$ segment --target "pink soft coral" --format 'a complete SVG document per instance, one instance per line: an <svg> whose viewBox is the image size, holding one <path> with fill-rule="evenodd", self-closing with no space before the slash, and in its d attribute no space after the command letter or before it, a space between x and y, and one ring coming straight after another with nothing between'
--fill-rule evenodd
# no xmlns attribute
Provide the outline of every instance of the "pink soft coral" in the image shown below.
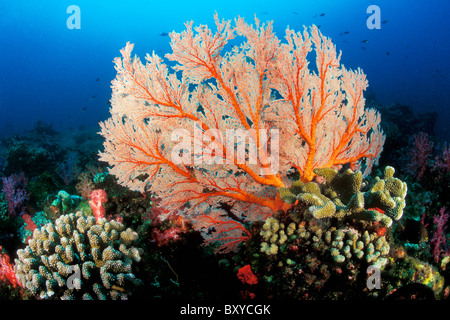
<svg viewBox="0 0 450 320"><path fill-rule="evenodd" d="M445 213L445 207L442 207L439 212L439 215L435 215L433 218L433 222L436 226L436 230L434 232L431 242L432 250L435 262L438 263L442 253L446 251L447 240L446 235L446 231L447 227L446 225L449 217L449 213Z"/></svg>
<svg viewBox="0 0 450 320"><path fill-rule="evenodd" d="M103 207L103 203L107 202L107 193L102 189L95 189L97 190L93 190L90 196L90 198L89 203L96 219L97 220L101 218L105 218L105 208Z"/></svg>

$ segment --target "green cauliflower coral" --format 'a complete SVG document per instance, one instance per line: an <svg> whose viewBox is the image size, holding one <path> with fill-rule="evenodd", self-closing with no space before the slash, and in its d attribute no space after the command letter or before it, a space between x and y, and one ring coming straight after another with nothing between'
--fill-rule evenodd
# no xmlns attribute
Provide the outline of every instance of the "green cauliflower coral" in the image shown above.
<svg viewBox="0 0 450 320"><path fill-rule="evenodd" d="M317 219L334 217L340 219L347 217L363 220L374 221L378 221L387 227L392 226L392 220L398 220L402 217L405 204L405 199L407 192L407 186L405 182L393 177L396 169L388 166L385 169L383 178L376 177L371 185L366 185L362 178L362 173L359 171L352 172L351 168L339 173L336 169L326 168L315 169L313 172L327 181L319 185L315 182L311 182L303 184L301 181L295 181L290 188L278 188L279 195L286 202L292 204L297 201L305 205L309 206L309 212ZM384 214L374 209L376 208L383 210Z"/></svg>

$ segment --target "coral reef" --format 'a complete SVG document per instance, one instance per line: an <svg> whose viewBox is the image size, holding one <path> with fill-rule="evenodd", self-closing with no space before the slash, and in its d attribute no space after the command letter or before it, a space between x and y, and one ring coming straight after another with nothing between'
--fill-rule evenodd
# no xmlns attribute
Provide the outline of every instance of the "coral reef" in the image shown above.
<svg viewBox="0 0 450 320"><path fill-rule="evenodd" d="M287 28L284 43L275 34L272 22L262 23L255 17L255 24L250 24L240 17L233 21L222 20L215 14L216 35L205 25L195 28L188 22L185 31L172 33L172 51L165 57L178 65L172 70L157 54L149 55L145 66L132 52L134 45L128 42L121 52L122 56L115 59L117 75L112 83L111 117L100 124L101 134L105 139L103 150L99 153L100 159L110 166L109 172L118 179L118 183L132 190L143 192L149 190L158 196L167 210L183 214L190 218L194 227L205 235L205 243L221 243L220 252L235 251L238 244L249 238L245 224L264 219L273 212L289 207L277 197L276 188L283 187L289 170L295 168L302 181L311 181L316 175L314 168L350 165L368 175L377 162L383 147L385 137L380 125L381 118L375 109L366 109L363 94L369 84L361 69L349 70L342 65L335 45L314 25L299 33ZM220 209L221 203L234 204L233 214L227 215ZM241 45L235 45L231 51L228 45L235 36L240 36ZM310 65L308 59L311 55L317 58ZM254 145L258 161L251 155ZM234 137L224 137L225 131ZM248 138L249 146L241 142ZM178 71L184 77L177 77Z"/></svg>
<svg viewBox="0 0 450 320"><path fill-rule="evenodd" d="M384 235L380 235L376 232L370 233L366 230L362 233L355 229L347 226L339 228L333 227L324 229L319 225L315 223L310 223L303 219L299 223L291 222L286 226L275 217L269 217L262 227L260 234L264 240L261 244L261 251L269 255L276 255L281 246L284 252L289 245L295 242L297 245L301 243L306 243L310 244L312 249L327 255L336 262L342 263L347 260L358 259L363 259L368 263L373 263L380 267L385 265L390 248Z"/></svg>
<svg viewBox="0 0 450 320"><path fill-rule="evenodd" d="M383 290L389 295L404 287L408 287L412 284L420 285L430 289L435 299L440 299L444 289L445 280L443 275L439 272L437 268L432 265L415 258L406 255L402 255L399 257L394 255L384 270L383 278L384 286Z"/></svg>
<svg viewBox="0 0 450 320"><path fill-rule="evenodd" d="M376 177L371 184L367 185L362 180L362 173L358 171L353 172L350 168L341 173L334 169L327 168L315 169L315 173L327 181L319 185L314 182L304 183L300 181L294 182L290 188L278 188L279 193L281 198L288 203L293 203L297 201L301 203L309 206L309 212L317 219L334 217L340 219L347 217L355 219L374 221L378 221L387 227L392 226L392 220L398 220L402 217L405 204L405 199L407 192L407 184L398 179L393 177L395 170L393 167L387 166L384 171L384 178Z"/></svg>
<svg viewBox="0 0 450 320"><path fill-rule="evenodd" d="M26 248L17 250L18 259L15 260L15 271L21 286L30 291L36 298L45 299L59 298L64 299L124 299L131 293L131 289L141 282L133 275L133 262L140 261L141 250L132 246L133 242L137 239L137 234L116 221L108 222L105 218L96 222L94 217L86 217L81 211L61 216L54 224L50 223L34 231L33 237Z"/></svg>
<svg viewBox="0 0 450 320"><path fill-rule="evenodd" d="M8 211L10 215L16 216L21 214L23 210L24 203L28 198L27 192L25 188L28 182L27 176L22 172L18 175L14 174L8 177L2 178L2 182L3 186L2 191L5 195L6 200L8 205Z"/></svg>
<svg viewBox="0 0 450 320"><path fill-rule="evenodd" d="M101 123L100 136L97 125L86 130L82 126L59 133L41 122L25 135L0 140L0 299L143 299L147 301L256 299L319 300L449 299L450 295L450 239L449 235L450 145L432 134L438 112L417 115L409 107L400 105L382 106L366 99L367 78L362 71L345 69L334 44L315 26L296 32L288 28L280 39L271 22L248 24L242 17L230 22L214 16L217 30L187 22L185 31L171 33L172 52L164 60L155 53L143 64L137 56L132 56L133 46L129 42L114 61L118 76L112 81L111 118ZM238 135L230 137L223 133L234 131ZM253 145L257 162L253 162Z"/></svg>
<svg viewBox="0 0 450 320"><path fill-rule="evenodd" d="M59 212L60 213L65 214L72 210L76 207L79 202L83 200L80 196L75 195L71 195L67 192L64 190L62 190L58 192L58 193L55 200L51 203L51 206L54 207L54 210Z"/></svg>
<svg viewBox="0 0 450 320"><path fill-rule="evenodd" d="M280 210L253 229L253 237L245 245L241 265L247 263L260 279L259 295L288 299L323 299L388 298L397 299L418 297L439 299L448 294L449 288L445 288L446 263L443 258L441 265L435 266L407 254L406 247L417 246L416 251L425 250L426 230L420 221L410 220L404 224L403 234L392 221L399 221L402 217L407 189L406 183L394 177L394 169L389 166L385 168L383 177L368 178L363 182L361 172L348 169L340 172L332 169L315 169L322 183L296 181L288 188L279 188L280 198L294 205L285 212ZM368 287L369 271L373 268L378 271L381 285L375 290ZM415 239L416 245L399 239ZM441 232L441 238L445 240L445 232ZM352 290L342 290L343 286ZM394 229L397 233L394 237Z"/></svg>

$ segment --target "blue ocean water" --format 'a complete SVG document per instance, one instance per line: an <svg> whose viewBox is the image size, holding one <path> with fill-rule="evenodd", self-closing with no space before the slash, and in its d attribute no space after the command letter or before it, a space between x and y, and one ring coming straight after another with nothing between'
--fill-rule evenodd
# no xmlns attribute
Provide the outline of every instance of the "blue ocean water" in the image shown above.
<svg viewBox="0 0 450 320"><path fill-rule="evenodd" d="M165 34L184 29L184 22L192 20L197 24L207 24L213 28L213 14L217 12L220 18L232 19L240 15L252 22L255 13L261 21L273 20L277 35L282 39L286 26L299 31L306 25L317 24L326 36L331 37L342 54L341 62L348 68L361 67L368 77L370 93L375 94L378 101L384 104L398 103L411 106L417 112L435 111L439 115L434 134L449 140L450 64L450 24L447 16L450 2L443 0L430 1L386 0L364 1L360 0L346 1L322 0L312 1L263 0L253 1L232 0L224 1L113 1L59 0L31 1L3 0L0 4L0 137L18 133L31 128L39 121L50 123L58 130L71 130L80 126L93 126L108 117L108 101L111 94L110 81L116 76L112 61L127 41L135 43L135 53L143 59L146 53L154 51L160 55L170 52L170 38ZM372 4L380 9L381 29L369 29L366 22L372 16L366 10ZM67 23L73 12L67 8L75 4L80 10L80 29L69 29Z"/></svg>

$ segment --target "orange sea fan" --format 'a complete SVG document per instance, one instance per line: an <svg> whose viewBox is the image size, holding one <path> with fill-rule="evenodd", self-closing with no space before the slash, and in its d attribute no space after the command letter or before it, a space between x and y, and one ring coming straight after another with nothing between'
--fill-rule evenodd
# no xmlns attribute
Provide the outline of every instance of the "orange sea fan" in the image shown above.
<svg viewBox="0 0 450 320"><path fill-rule="evenodd" d="M271 22L261 24L257 18L252 26L239 16L234 22L221 20L215 14L216 33L204 25L193 27L193 22L186 23L186 31L170 33L172 52L165 57L176 63L172 71L157 54L147 55L145 66L138 57L131 58L133 45L129 43L121 51L123 57L114 59L118 75L112 83L111 118L101 124L101 135L105 138L104 151L100 153L100 159L109 163L111 167L110 173L116 176L121 184L138 191L151 190L161 199L161 205L172 212L184 212L200 230L208 230L208 243L214 239L213 230L229 230L225 228L209 228L207 221L214 220L214 224L230 225L230 219L235 221L232 238L216 235L227 239L247 239L245 223L265 218L271 212L288 207L276 194L276 188L289 186L288 171L295 168L303 181L311 181L315 176L313 169L321 167L339 168L346 163L368 174L380 155L385 138L380 126L380 115L373 109L365 109L363 93L367 86L366 75L359 69L353 72L340 65L340 58L333 43L314 26L299 33L287 28L284 43L276 37ZM227 212L219 207L224 203L234 207L239 203L247 204L241 212ZM242 36L245 41L224 53L224 48L237 35ZM314 50L316 59L314 69L309 67L308 54ZM207 214L215 219L205 219L205 205L211 207ZM245 150L245 155L240 157L237 150ZM240 141L235 133L245 136Z"/></svg>

